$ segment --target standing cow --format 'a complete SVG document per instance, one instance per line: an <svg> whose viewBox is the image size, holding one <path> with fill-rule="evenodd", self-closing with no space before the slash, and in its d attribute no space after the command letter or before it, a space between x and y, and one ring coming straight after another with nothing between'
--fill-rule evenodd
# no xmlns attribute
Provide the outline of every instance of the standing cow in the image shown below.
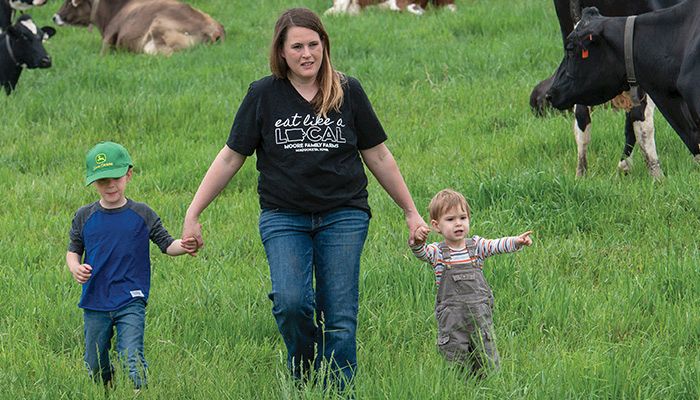
<svg viewBox="0 0 700 400"><path fill-rule="evenodd" d="M618 170L627 173L631 166L631 157L635 143L639 143L640 150L649 170L650 175L655 178L661 178L663 174L658 158L654 137L653 115L655 106L653 102L644 98L639 105L626 109L625 140L621 159L618 164ZM605 15L616 16L634 15L673 6L677 4L683 0L553 0L559 23L564 44L567 37L574 27L574 23L580 19L582 7L597 6ZM587 147L591 139L591 113L590 108L582 105L574 105L574 134L577 145L578 157L577 161L576 176L584 176L587 170ZM530 97L530 105L536 115L541 116L551 105L546 98L546 93L552 85L554 74L534 87Z"/></svg>
<svg viewBox="0 0 700 400"><path fill-rule="evenodd" d="M23 12L35 6L40 6L45 4L47 0L0 0L0 32L6 30L12 23L12 16L17 11Z"/></svg>
<svg viewBox="0 0 700 400"><path fill-rule="evenodd" d="M102 54L114 47L123 48L136 53L171 55L173 52L194 46L201 43L213 43L224 39L225 34L223 26L205 13L177 0L66 0L53 18L58 25L68 24L82 26L95 25L100 31L103 38Z"/></svg>
<svg viewBox="0 0 700 400"><path fill-rule="evenodd" d="M595 105L609 100L622 90L628 90L637 84L653 98L659 109L693 155L696 162L700 162L700 135L698 129L700 122L700 59L700 1L688 0L674 7L640 15L639 17L602 17L597 8L586 8L583 12L581 21L567 39L565 56L556 73L548 97L555 108L562 109L578 104Z"/></svg>
<svg viewBox="0 0 700 400"><path fill-rule="evenodd" d="M8 96L16 86L23 68L50 68L51 60L43 45L43 41L54 35L56 31L50 27L38 28L28 14L23 14L15 24L8 27L5 32L0 33L0 82Z"/></svg>

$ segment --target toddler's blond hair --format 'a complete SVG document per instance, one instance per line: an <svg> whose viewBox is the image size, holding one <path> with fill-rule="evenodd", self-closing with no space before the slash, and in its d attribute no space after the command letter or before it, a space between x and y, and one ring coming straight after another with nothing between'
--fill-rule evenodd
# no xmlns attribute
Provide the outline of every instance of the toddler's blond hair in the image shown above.
<svg viewBox="0 0 700 400"><path fill-rule="evenodd" d="M432 199L429 204L429 212L431 220L436 220L436 221L448 211L454 208L459 208L467 212L467 217L471 219L470 207L465 197L460 193L452 189L444 189L437 193Z"/></svg>

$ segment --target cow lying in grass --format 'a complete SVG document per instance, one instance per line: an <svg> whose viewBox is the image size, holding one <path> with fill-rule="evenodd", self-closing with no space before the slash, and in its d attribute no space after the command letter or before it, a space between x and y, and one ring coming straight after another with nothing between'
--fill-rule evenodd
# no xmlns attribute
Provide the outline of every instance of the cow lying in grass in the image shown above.
<svg viewBox="0 0 700 400"><path fill-rule="evenodd" d="M608 101L624 90L634 89L637 85L652 98L658 108L678 134L696 161L700 163L700 134L698 128L700 124L700 73L700 1L689 0L673 7L643 14L637 17L602 17L596 8L586 8L579 23L566 40L566 54L558 69L551 87L547 95L552 105L559 109L566 109L574 104L595 105Z"/></svg>
<svg viewBox="0 0 700 400"><path fill-rule="evenodd" d="M29 15L25 14L18 19L17 23L8 27L5 32L0 33L0 82L8 96L16 86L23 68L50 68L51 60L43 45L43 41L54 35L56 31L50 27L37 28Z"/></svg>
<svg viewBox="0 0 700 400"><path fill-rule="evenodd" d="M213 43L223 39L225 34L223 26L208 15L184 3L174 0L66 0L52 19L59 25L64 24L82 26L96 25L103 38L102 54L111 48L123 48L135 53L157 54L170 55L174 52L203 43Z"/></svg>
<svg viewBox="0 0 700 400"><path fill-rule="evenodd" d="M404 10L417 15L422 15L427 7L429 3L435 6L439 7L443 6L452 11L456 11L455 0L334 0L332 7L325 11L324 15L335 14L347 14L354 15L358 14L364 8L371 6L375 6L395 11L402 11Z"/></svg>

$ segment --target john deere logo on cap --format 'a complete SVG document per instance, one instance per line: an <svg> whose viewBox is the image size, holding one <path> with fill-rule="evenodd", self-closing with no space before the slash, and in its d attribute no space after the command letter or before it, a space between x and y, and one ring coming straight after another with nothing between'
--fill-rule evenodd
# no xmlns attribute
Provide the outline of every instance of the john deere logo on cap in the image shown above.
<svg viewBox="0 0 700 400"><path fill-rule="evenodd" d="M112 166L115 164L112 162L107 162L107 155L104 153L98 153L95 157L95 162L97 164L93 167L93 171L103 168Z"/></svg>

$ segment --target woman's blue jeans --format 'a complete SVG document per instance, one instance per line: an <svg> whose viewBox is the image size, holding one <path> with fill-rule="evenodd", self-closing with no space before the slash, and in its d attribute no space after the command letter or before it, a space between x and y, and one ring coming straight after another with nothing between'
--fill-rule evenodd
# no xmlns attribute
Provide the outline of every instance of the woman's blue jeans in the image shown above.
<svg viewBox="0 0 700 400"><path fill-rule="evenodd" d="M114 370L111 364L109 355L114 329L115 327L117 332L116 345L117 352L124 367L128 369L129 376L137 389L146 386L147 365L144 355L145 301L140 298L115 311L102 311L84 310L85 355L84 359L90 375L96 381L101 380L105 385L111 382Z"/></svg>
<svg viewBox="0 0 700 400"><path fill-rule="evenodd" d="M341 388L352 380L356 367L356 335L358 304L360 258L367 234L369 219L368 212L354 208L342 208L320 213L304 213L275 209L263 209L259 222L259 229L269 264L272 286L269 296L273 303L272 311L288 351L288 365L294 377L301 378L309 373L312 361L317 371L324 362L329 367L332 377ZM314 356L315 346L319 356Z"/></svg>

